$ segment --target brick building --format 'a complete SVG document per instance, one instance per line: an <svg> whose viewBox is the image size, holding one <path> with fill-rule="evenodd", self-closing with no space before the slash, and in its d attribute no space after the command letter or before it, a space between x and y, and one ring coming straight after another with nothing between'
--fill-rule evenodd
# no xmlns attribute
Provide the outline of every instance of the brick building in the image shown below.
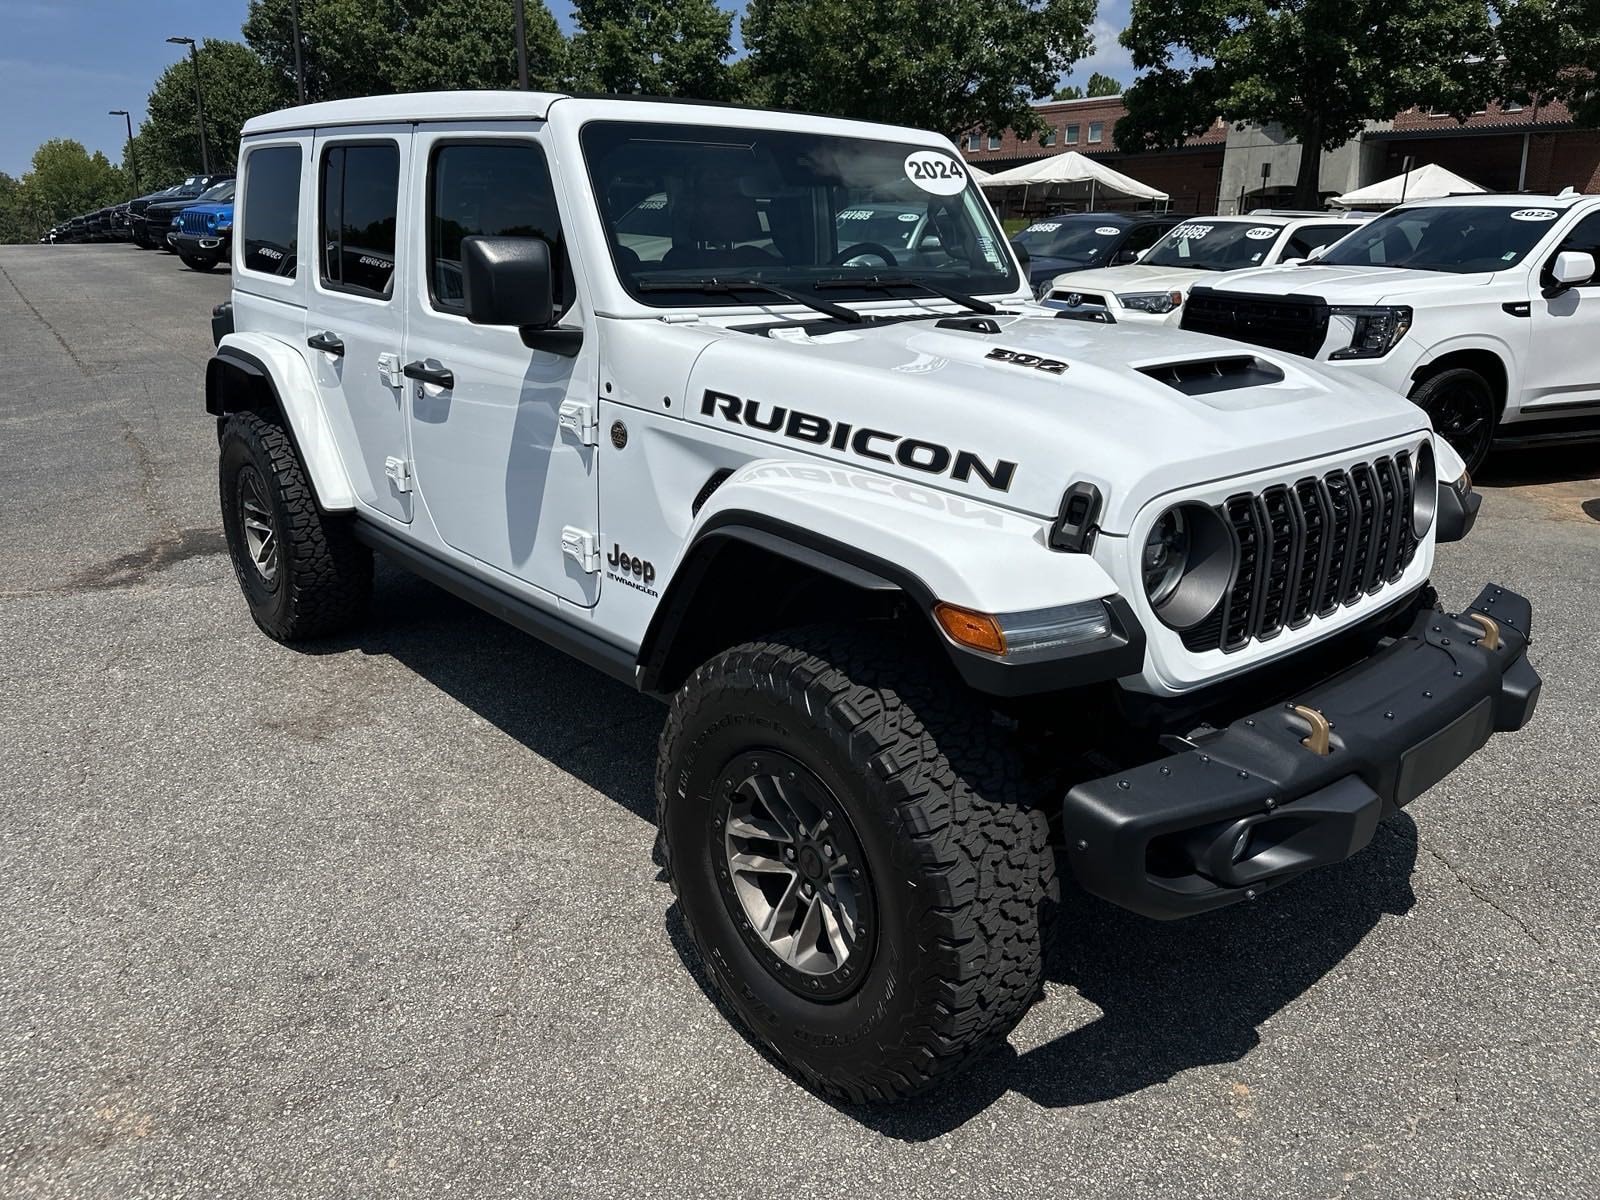
<svg viewBox="0 0 1600 1200"><path fill-rule="evenodd" d="M1493 191L1557 191L1567 187L1600 194L1600 130L1579 128L1564 105L1553 102L1542 105L1493 104L1462 123L1447 115L1411 110L1384 122L1375 122L1349 143L1321 157L1319 188L1326 198L1400 174L1409 156L1412 167L1434 162ZM959 143L966 159L988 171L998 171L1070 149L1090 155L1139 180L1170 193L1172 211L1205 214L1287 204L1297 173L1301 147L1273 127L1231 127L1220 120L1205 134L1177 150L1127 155L1115 150L1113 126L1127 112L1119 96L1069 101L1040 102L1034 109L1048 125L1047 133L1024 140L1012 132L971 134ZM1127 202L1110 202L1099 207L1135 207Z"/></svg>

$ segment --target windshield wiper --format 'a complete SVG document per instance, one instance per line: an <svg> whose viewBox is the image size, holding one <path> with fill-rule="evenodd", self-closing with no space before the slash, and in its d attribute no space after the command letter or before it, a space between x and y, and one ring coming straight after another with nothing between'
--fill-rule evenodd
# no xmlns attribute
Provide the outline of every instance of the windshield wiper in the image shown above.
<svg viewBox="0 0 1600 1200"><path fill-rule="evenodd" d="M982 299L938 286L917 278L872 276L863 278L841 277L821 280L812 285L818 290L834 290L857 287L873 290L893 290L909 287L919 288L935 296L953 302L972 311L992 316L1000 311L996 306Z"/></svg>
<svg viewBox="0 0 1600 1200"><path fill-rule="evenodd" d="M728 280L713 278L682 280L654 279L639 280L636 285L640 292L684 291L711 294L730 294L742 291L761 291L807 307L840 321L853 324L866 320L862 314L843 306L795 292L781 286L755 279L732 279Z"/></svg>

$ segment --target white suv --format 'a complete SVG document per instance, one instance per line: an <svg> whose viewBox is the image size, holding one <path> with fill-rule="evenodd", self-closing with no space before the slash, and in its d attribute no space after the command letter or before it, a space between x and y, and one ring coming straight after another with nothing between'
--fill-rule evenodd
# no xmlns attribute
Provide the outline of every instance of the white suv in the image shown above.
<svg viewBox="0 0 1600 1200"><path fill-rule="evenodd" d="M374 549L667 705L655 772L663 860L702 963L732 1009L812 1086L859 1101L919 1091L1006 1034L1041 991L1041 954L1058 894L1056 847L1087 890L1151 916L1176 917L1237 902L1362 849L1379 821L1534 710L1539 679L1526 658L1530 604L1494 586L1451 616L1427 586L1437 541L1465 533L1477 502L1421 412L1384 388L1331 382L1288 357L1179 332L1087 328L1034 305L996 219L946 138L910 129L736 108L511 92L400 95L311 105L251 119L242 142L231 306L218 312L205 399L219 426L221 519L248 610L266 635L291 643L358 626L372 590ZM849 234L872 203L919 215L930 231L911 241Z"/></svg>
<svg viewBox="0 0 1600 1200"><path fill-rule="evenodd" d="M1139 256L1137 263L1060 275L1043 295L1045 303L1077 316L1111 322L1178 324L1181 305L1191 287L1219 273L1265 267L1307 259L1344 237L1372 215L1361 213L1296 213L1263 210L1244 216L1197 217L1175 226Z"/></svg>
<svg viewBox="0 0 1600 1200"><path fill-rule="evenodd" d="M1391 210L1333 246L1313 264L1229 275L1195 289L1184 309L1181 325L1312 359L1338 377L1368 379L1410 396L1432 416L1435 426L1476 470L1493 444L1524 445L1600 437L1600 280L1595 273L1600 247L1600 196L1558 195L1473 195L1421 202Z"/></svg>

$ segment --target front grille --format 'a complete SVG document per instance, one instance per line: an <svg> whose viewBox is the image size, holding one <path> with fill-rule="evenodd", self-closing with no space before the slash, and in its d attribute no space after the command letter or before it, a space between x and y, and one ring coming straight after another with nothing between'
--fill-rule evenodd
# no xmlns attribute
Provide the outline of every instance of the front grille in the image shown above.
<svg viewBox="0 0 1600 1200"><path fill-rule="evenodd" d="M179 227L181 231L187 234L204 235L207 231L207 214L185 210L179 214Z"/></svg>
<svg viewBox="0 0 1600 1200"><path fill-rule="evenodd" d="M1048 299L1066 304L1073 307L1081 307L1106 306L1106 299L1103 294L1083 292L1079 292L1069 287L1054 288ZM1077 297L1076 302L1070 299L1075 296Z"/></svg>
<svg viewBox="0 0 1600 1200"><path fill-rule="evenodd" d="M1281 297L1214 291L1196 287L1182 309L1181 325L1184 329L1220 336L1310 358L1316 358L1326 338L1329 320L1328 306L1316 297Z"/></svg>
<svg viewBox="0 0 1600 1200"><path fill-rule="evenodd" d="M1253 641L1266 641L1357 602L1362 596L1377 594L1400 577L1414 558L1418 544L1412 525L1412 465L1408 452L1249 493L1234 495L1216 507L1234 542L1235 571L1218 607L1204 620L1181 634L1187 649L1237 651Z"/></svg>

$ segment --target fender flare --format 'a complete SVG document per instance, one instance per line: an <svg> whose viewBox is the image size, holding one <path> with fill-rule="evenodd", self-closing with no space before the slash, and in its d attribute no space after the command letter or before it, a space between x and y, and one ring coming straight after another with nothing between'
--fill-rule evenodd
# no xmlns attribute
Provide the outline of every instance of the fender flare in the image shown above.
<svg viewBox="0 0 1600 1200"><path fill-rule="evenodd" d="M1509 343L1496 336L1475 333L1460 334L1431 345L1406 373L1407 395L1414 391L1423 378L1433 373L1441 360L1459 353L1472 352L1491 355L1499 362L1506 379L1506 392L1504 403L1509 404L1512 396L1517 395L1521 378L1518 354Z"/></svg>
<svg viewBox="0 0 1600 1200"><path fill-rule="evenodd" d="M338 449L311 370L297 350L278 339L266 335L232 333L225 336L207 365L205 391L206 411L217 417L252 407L255 397L262 397L278 411L305 468L320 506L327 511L348 511L356 508L356 494Z"/></svg>
<svg viewBox="0 0 1600 1200"><path fill-rule="evenodd" d="M1002 528L985 527L979 539L992 551L967 575L956 560L962 547L959 536L936 537L939 519L928 510L920 510L934 525L910 520L897 530L891 523L865 521L861 512L850 512L828 488L796 489L782 486L787 477L772 473L799 470L813 482L841 475L859 481L863 473L849 469L764 460L747 465L714 492L689 535L640 646L641 688L659 691L677 633L689 623L698 590L721 550L732 544L752 546L869 593L902 594L921 615L969 686L991 695L1014 696L1065 689L1139 672L1143 665L1145 637L1132 610L1108 574L1090 556L1049 550L1037 535L1049 522L992 509ZM939 599L993 613L1044 608L1086 599L1104 600L1114 629L1109 637L1024 663L996 658L960 647L938 631L930 612ZM1011 603L997 603L1004 587L1030 578L1036 586L1041 574L1053 575L1060 590L1041 603L1038 586ZM994 579L994 547L1039 556L1033 561L1015 563L1009 579ZM988 587L965 591L958 585L982 579ZM873 475L890 490L896 481ZM891 557L865 546L893 550Z"/></svg>

